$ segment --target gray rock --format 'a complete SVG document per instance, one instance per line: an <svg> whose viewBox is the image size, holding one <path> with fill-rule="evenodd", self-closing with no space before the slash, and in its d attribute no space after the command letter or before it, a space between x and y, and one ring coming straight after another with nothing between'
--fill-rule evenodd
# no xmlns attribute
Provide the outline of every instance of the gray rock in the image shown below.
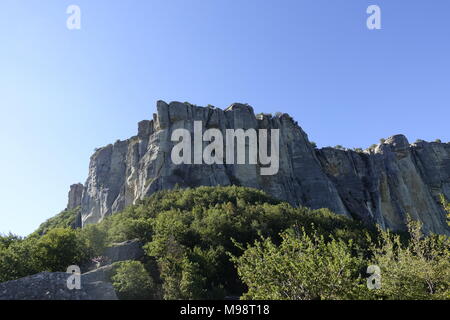
<svg viewBox="0 0 450 320"><path fill-rule="evenodd" d="M353 216L367 222L378 224L385 228L405 231L405 222L408 216L423 223L424 231L428 233L450 234L446 223L445 212L439 203L439 194L450 197L449 189L450 177L450 144L423 142L419 145L410 145L407 139L402 135L396 135L386 140L384 144L378 145L373 152L357 153L353 151L343 151L330 148L326 148L316 151L322 167L330 179L337 187L340 196L346 206Z"/></svg>
<svg viewBox="0 0 450 320"><path fill-rule="evenodd" d="M130 240L120 243L114 244L106 249L104 254L108 259L110 263L122 261L133 260L139 260L143 258L145 254L142 248L142 243L139 242L139 240Z"/></svg>
<svg viewBox="0 0 450 320"><path fill-rule="evenodd" d="M93 270L82 274L82 280L89 283L94 282L109 282L110 280L112 271L114 267L112 264L111 264Z"/></svg>
<svg viewBox="0 0 450 320"><path fill-rule="evenodd" d="M118 300L114 289L110 283L100 281L92 282L88 282L81 278L81 290L74 289L70 291L67 287L67 280L70 275L66 273L58 272L54 273L44 272L16 280L0 283L0 300Z"/></svg>
<svg viewBox="0 0 450 320"><path fill-rule="evenodd" d="M84 188L83 184L77 183L79 184L74 184L70 186L70 190L68 194L68 200L67 209L70 210L74 209L80 206L82 201L82 197Z"/></svg>
<svg viewBox="0 0 450 320"><path fill-rule="evenodd" d="M329 148L315 150L309 142L306 134L289 115L285 114L255 116L253 108L244 104L234 104L225 110L212 107L198 107L186 103L157 101L157 112L152 119L140 122L137 136L100 149L91 157L89 175L84 187L81 205L82 225L99 222L106 216L119 212L129 205L160 190L173 188L177 185L181 187L213 186L234 184L261 189L273 196L297 206L306 206L312 208L328 208L337 213L360 219L369 223L378 223L394 230L404 230L407 213L422 221L426 231L449 234L443 209L438 205L438 196L441 192L450 199L450 144L422 142L411 146L403 135L394 136L371 152L360 153ZM180 128L188 129L192 134L195 120L203 122L204 129L216 128L225 133L225 129L280 129L280 168L278 174L271 176L260 176L260 165L173 165L170 155L174 143L170 140L173 130Z"/></svg>

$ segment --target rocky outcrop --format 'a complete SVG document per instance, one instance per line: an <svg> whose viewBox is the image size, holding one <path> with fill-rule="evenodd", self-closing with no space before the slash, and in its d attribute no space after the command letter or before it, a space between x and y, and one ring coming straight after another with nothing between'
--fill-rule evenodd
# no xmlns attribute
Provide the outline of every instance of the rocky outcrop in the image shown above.
<svg viewBox="0 0 450 320"><path fill-rule="evenodd" d="M70 275L66 273L58 272L54 273L44 272L35 275L3 283L0 283L0 300L118 300L115 291L111 283L100 281L87 281L88 278L81 277L81 289L68 290L67 285L67 280Z"/></svg>
<svg viewBox="0 0 450 320"><path fill-rule="evenodd" d="M77 183L79 184L74 184L70 186L70 189L68 195L68 199L67 210L71 210L81 206L82 199L84 187L83 184Z"/></svg>
<svg viewBox="0 0 450 320"><path fill-rule="evenodd" d="M145 254L142 248L142 243L138 240L131 240L120 243L113 244L111 247L106 248L104 255L108 260L109 263L113 263L121 261L134 260L139 260L143 258Z"/></svg>
<svg viewBox="0 0 450 320"><path fill-rule="evenodd" d="M339 191L340 197L353 216L369 223L376 223L385 228L400 230L404 230L404 223L408 216L423 223L425 232L449 234L445 218L445 213L439 202L439 195L443 194L449 198L450 178L450 144L420 142L410 145L405 136L397 135L388 139L373 150L362 153L325 148L317 151L318 158L322 167Z"/></svg>
<svg viewBox="0 0 450 320"><path fill-rule="evenodd" d="M81 204L82 225L99 222L106 216L122 210L127 206L162 189L170 189L176 186L185 187L228 185L234 184L261 189L272 195L293 205L315 208L328 208L335 212L395 230L404 230L407 214L422 221L426 231L450 234L445 222L444 211L437 202L440 192L450 199L450 144L423 142L411 145L404 136L394 136L374 149L359 153L329 148L317 150L309 142L306 134L291 117L285 114L255 116L253 108L247 105L235 104L224 110L213 107L198 107L186 103L157 101L157 111L152 120L144 120L138 124L138 135L124 141L120 141L97 150L91 158L88 178L84 186ZM261 164L236 165L230 164L215 164L175 165L170 158L172 147L171 135L174 130L181 128L194 132L194 121L202 121L204 130L211 128L219 129L225 135L225 129L280 129L280 164L278 174L271 176L261 175Z"/></svg>

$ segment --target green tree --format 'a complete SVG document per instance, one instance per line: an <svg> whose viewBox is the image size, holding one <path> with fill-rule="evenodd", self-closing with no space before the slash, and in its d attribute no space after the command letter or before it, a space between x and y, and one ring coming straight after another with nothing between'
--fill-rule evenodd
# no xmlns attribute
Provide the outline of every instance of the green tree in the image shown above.
<svg viewBox="0 0 450 320"><path fill-rule="evenodd" d="M441 194L440 197L441 203L447 213L448 224L450 225L450 203L448 202L443 194Z"/></svg>
<svg viewBox="0 0 450 320"><path fill-rule="evenodd" d="M245 299L296 300L329 299L352 299L359 296L361 291L365 289L359 274L360 269L364 264L362 259L354 256L353 252L355 248L352 241L346 242L334 239L326 241L323 235L316 234L308 235L304 230L297 232L291 231L282 234L282 243L278 246L269 238L256 242L253 246L249 246L242 256L233 258L240 277L249 289L243 297Z"/></svg>
<svg viewBox="0 0 450 320"><path fill-rule="evenodd" d="M234 187L203 187L195 189L179 190L155 196L146 209L141 211L152 223L152 240L144 246L147 255L157 259L163 282L164 298L169 299L220 299L226 296L240 296L245 288L236 271L228 253L236 256L243 253L233 244L233 239L245 245L253 242L262 236L271 238L276 242L281 241L279 233L295 225L303 226L307 232L312 231L311 224L315 224L317 231L327 237L331 235L345 239L364 239L364 229L359 223L334 214L327 210L311 210L304 208L294 208L288 204L277 201L257 190L232 186ZM196 290L180 291L180 283L184 277L189 280L190 286ZM194 279L192 274L192 269L196 270Z"/></svg>
<svg viewBox="0 0 450 320"><path fill-rule="evenodd" d="M7 248L12 244L16 242L20 241L23 239L19 236L15 235L11 233L4 235L0 234L0 248Z"/></svg>
<svg viewBox="0 0 450 320"><path fill-rule="evenodd" d="M378 265L381 270L381 290L373 290L373 298L394 299L422 300L431 299L450 299L450 245L449 238L445 236L430 235L426 237L421 231L421 223L409 220L408 224L408 228L410 239L406 244L402 242L399 235L395 235L388 231L380 231L381 237L380 243L373 247L373 264Z"/></svg>
<svg viewBox="0 0 450 320"><path fill-rule="evenodd" d="M29 275L37 273L41 271L41 263L37 256L37 243L38 239L34 237L32 237L25 239L17 239L8 243L8 247L4 245L0 247L0 282L12 280Z"/></svg>
<svg viewBox="0 0 450 320"><path fill-rule="evenodd" d="M121 300L149 300L154 298L155 292L155 284L152 278L145 269L143 263L136 261L125 261L123 262L117 263L111 279L118 296Z"/></svg>
<svg viewBox="0 0 450 320"><path fill-rule="evenodd" d="M60 271L65 272L70 265L80 265L88 259L87 245L81 239L78 231L68 228L57 228L51 230L39 239L36 244L36 250L34 253L42 271L48 271L55 272Z"/></svg>
<svg viewBox="0 0 450 320"><path fill-rule="evenodd" d="M90 257L97 257L103 254L105 249L109 243L108 240L108 229L109 225L105 223L100 223L102 224L88 225L83 228L80 233L80 241L85 245L87 250L86 254Z"/></svg>

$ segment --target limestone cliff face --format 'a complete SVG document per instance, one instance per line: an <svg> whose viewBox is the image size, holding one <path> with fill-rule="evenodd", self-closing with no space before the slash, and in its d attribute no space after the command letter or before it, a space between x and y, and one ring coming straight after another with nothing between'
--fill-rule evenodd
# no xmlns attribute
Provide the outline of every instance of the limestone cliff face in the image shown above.
<svg viewBox="0 0 450 320"><path fill-rule="evenodd" d="M152 119L139 122L138 135L97 150L91 158L88 178L84 186L81 203L81 212L83 225L100 221L106 216L122 210L127 206L159 190L172 188L176 186L186 187L226 185L235 184L262 189L273 196L297 206L305 206L313 208L328 208L337 213L361 219L369 223L378 223L387 228L402 231L407 214L422 221L426 230L438 233L450 233L446 226L444 212L438 203L438 196L441 192L450 199L450 144L424 142L412 145L402 136L394 136L371 152L359 153L328 148L317 150L312 147L306 134L291 117L285 114L275 116L265 115L256 115L249 105L235 104L224 110L212 107L198 107L186 103L157 101L157 112ZM171 150L175 143L171 142L172 132L179 128L188 129L193 134L195 121L202 121L203 129L216 128L222 131L225 138L225 129L280 129L280 164L278 174L271 176L260 175L261 165L237 165L225 164L221 165L191 164L174 165L171 159Z"/></svg>
<svg viewBox="0 0 450 320"><path fill-rule="evenodd" d="M340 197L349 211L355 217L371 223L375 222L386 228L397 230L403 230L405 221L408 215L414 219L422 221L426 232L449 234L446 222L445 213L439 202L439 195L444 194L448 199L450 195L450 144L422 142L410 145L405 136L397 135L390 138L370 152L361 153L325 148L316 152L324 170L339 191Z"/></svg>
<svg viewBox="0 0 450 320"><path fill-rule="evenodd" d="M74 184L70 186L70 189L68 195L68 203L66 209L69 210L75 209L81 205L82 197L84 189L84 188L83 184L77 183L79 184Z"/></svg>

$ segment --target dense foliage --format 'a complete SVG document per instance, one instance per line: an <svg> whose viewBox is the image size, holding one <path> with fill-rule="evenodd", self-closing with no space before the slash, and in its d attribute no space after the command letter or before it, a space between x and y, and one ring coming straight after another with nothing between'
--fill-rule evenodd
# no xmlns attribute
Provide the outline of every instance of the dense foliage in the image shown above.
<svg viewBox="0 0 450 320"><path fill-rule="evenodd" d="M325 240L323 236L316 234L309 236L304 231L296 232L292 229L284 233L281 245L277 246L269 239L264 239L247 248L243 255L234 258L241 278L249 289L243 298L252 299L404 299L413 300L436 299L450 299L450 247L449 238L444 236L424 236L420 230L420 223L409 221L410 240L405 244L401 241L400 236L380 230L380 240L370 247L372 255L368 260L361 257L359 248L351 241L346 242L340 239ZM370 264L380 267L380 289L370 290L366 284L368 275L364 272Z"/></svg>
<svg viewBox="0 0 450 320"><path fill-rule="evenodd" d="M355 248L351 240L347 242L332 238L327 242L323 236L316 233L309 235L303 230L291 229L282 234L282 243L278 246L269 238L256 242L253 246L249 246L242 256L234 258L240 277L248 287L248 291L243 297L247 299L282 300L294 300L349 299L361 297L367 289L364 284L360 272L365 265L365 261L359 256L354 254Z"/></svg>
<svg viewBox="0 0 450 320"><path fill-rule="evenodd" d="M269 236L278 241L280 232L294 225L302 225L311 230L313 223L323 234L340 236L348 239L352 238L365 239L362 226L358 223L336 215L326 210L313 211L305 208L294 208L287 204L274 200L261 191L237 187L218 187L214 188L202 187L197 189L181 190L160 193L139 205L128 209L120 215L113 216L107 223L108 235L115 242L137 237L147 243L144 247L148 255L156 258L163 283L164 298L171 299L223 298L227 296L240 296L245 289L237 275L229 254L238 254L242 251L232 241L245 244L251 243L261 236Z"/></svg>
<svg viewBox="0 0 450 320"><path fill-rule="evenodd" d="M448 237L426 236L420 235L420 226L411 223L410 236L406 238L388 232L367 229L358 222L332 213L327 209L315 210L296 208L272 198L259 190L233 186L162 191L97 224L78 229L72 229L78 211L64 212L42 225L37 232L24 239L10 234L0 238L0 282L44 271L65 271L69 265L83 265L91 259L102 255L106 247L116 242L139 238L147 255L142 261L122 262L114 265L111 281L121 299L209 299L235 296L250 299L382 299L449 298L450 266ZM382 289L368 290L366 268L372 264L379 265L382 277Z"/></svg>
<svg viewBox="0 0 450 320"><path fill-rule="evenodd" d="M117 294L120 299L125 300L135 300L150 299L154 297L156 288L153 280L140 261L125 261L116 263L113 269L111 280Z"/></svg>
<svg viewBox="0 0 450 320"><path fill-rule="evenodd" d="M420 223L410 221L408 225L409 229L410 240L406 244L402 243L400 237L389 232L380 231L381 237L380 243L372 248L373 256L372 260L374 264L379 266L381 270L382 281L381 289L374 292L376 298L403 299L413 300L434 299L450 299L450 241L449 237L433 235L425 237L422 233Z"/></svg>
<svg viewBox="0 0 450 320"><path fill-rule="evenodd" d="M91 254L91 250L86 244L79 230L75 230L68 228L56 228L48 231L45 235L39 237L34 235L24 239L17 237L7 236L2 239L0 246L0 281L5 281L14 279L44 271L54 272L59 271L66 271L69 266L74 264L79 265L87 261Z"/></svg>
<svg viewBox="0 0 450 320"><path fill-rule="evenodd" d="M447 213L447 217L449 226L450 226L450 204L444 196L445 195L440 195L440 197L441 203Z"/></svg>

